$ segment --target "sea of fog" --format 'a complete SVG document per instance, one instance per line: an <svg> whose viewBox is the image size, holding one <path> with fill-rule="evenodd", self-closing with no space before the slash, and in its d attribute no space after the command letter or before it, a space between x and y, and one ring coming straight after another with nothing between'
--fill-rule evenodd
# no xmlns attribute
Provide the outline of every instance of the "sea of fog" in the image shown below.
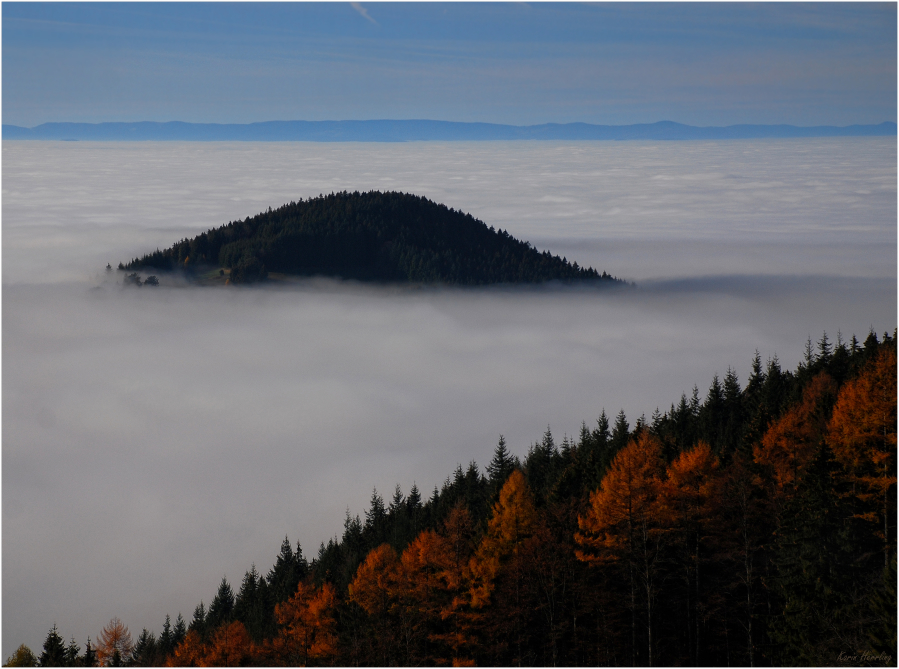
<svg viewBox="0 0 899 669"><path fill-rule="evenodd" d="M264 573L271 567L285 533L313 558L320 543L341 532L345 513L363 514L374 487L388 498L398 483L406 494L414 481L426 496L460 464L488 462L500 433L521 457L549 426L558 441L595 422L603 407L611 417L623 408L630 422L670 405L732 367L744 383L755 351L795 368L807 338L892 331L897 321L897 159L895 138L682 142L515 142L386 144L2 142L2 237L3 435L2 480L3 658L23 642L38 652L51 625L83 646L113 615L121 618L136 637L143 626L159 633L165 615L190 617L201 599L208 605L223 575L236 587L251 563ZM124 289L102 269L202 231L298 199L334 191L401 190L427 196L561 255L636 283L633 289L604 291L565 288L466 290L372 286L318 279L275 288L190 288L164 276L160 288Z"/></svg>

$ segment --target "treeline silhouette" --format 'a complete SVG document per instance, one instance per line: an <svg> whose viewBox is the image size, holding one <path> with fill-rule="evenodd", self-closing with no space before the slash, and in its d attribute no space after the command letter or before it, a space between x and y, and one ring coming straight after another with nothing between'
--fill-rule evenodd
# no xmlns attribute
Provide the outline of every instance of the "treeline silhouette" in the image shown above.
<svg viewBox="0 0 899 669"><path fill-rule="evenodd" d="M212 266L230 270L230 283L247 283L264 279L269 272L304 276L319 275L371 281L474 285L588 280L618 282L615 278L536 249L527 242L519 241L505 231L494 229L469 215L415 195L393 192L371 192L344 192L303 200L210 230L192 239L183 239L171 247L118 266L123 270L149 269L194 271Z"/></svg>
<svg viewBox="0 0 899 669"><path fill-rule="evenodd" d="M745 666L800 665L896 665L896 336L869 334L865 341L807 341L804 360L794 372L783 370L775 356L763 364L757 351L744 388L733 371L713 379L703 399L698 390L631 426L623 410L612 419L603 410L596 424L557 444L549 428L521 460L511 454L501 436L484 472L474 462L461 466L425 499L414 484L405 496L398 485L388 501L375 490L363 518L347 513L342 534L321 545L311 562L286 537L269 573L247 570L236 592L224 577L207 608L201 601L188 624L179 615L173 627L168 616L159 637L144 628L136 642L110 646L119 620L110 621L89 657L80 656L74 639L67 648L53 626L40 657L41 665L91 663L99 656L137 666L332 665Z"/></svg>

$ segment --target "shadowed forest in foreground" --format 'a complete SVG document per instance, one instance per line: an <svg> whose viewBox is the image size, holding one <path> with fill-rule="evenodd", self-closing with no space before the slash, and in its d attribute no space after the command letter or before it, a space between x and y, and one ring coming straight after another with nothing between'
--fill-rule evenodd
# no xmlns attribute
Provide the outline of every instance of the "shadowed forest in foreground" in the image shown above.
<svg viewBox="0 0 899 669"><path fill-rule="evenodd" d="M321 545L311 561L285 537L272 569L261 575L254 565L234 587L224 578L208 604L199 603L190 620L166 618L159 635L145 629L135 638L116 617L84 649L52 627L39 657L22 645L7 664L52 666L425 665L661 666L670 665L896 665L896 336L870 334L865 341L807 341L804 360L793 373L756 354L744 388L733 371L713 380L703 398L698 390L631 426L623 411L582 427L578 437L557 442L549 429L521 461L509 453L502 436L484 472L473 462L457 470L425 499L414 484L405 496L399 485L387 500L375 490L363 518L347 513L342 534Z"/></svg>

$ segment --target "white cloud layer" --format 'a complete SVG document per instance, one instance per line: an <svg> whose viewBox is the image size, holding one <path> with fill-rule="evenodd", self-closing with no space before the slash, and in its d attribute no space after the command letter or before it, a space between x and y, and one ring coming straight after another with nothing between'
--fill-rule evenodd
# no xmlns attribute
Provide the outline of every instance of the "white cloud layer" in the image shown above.
<svg viewBox="0 0 899 669"><path fill-rule="evenodd" d="M236 586L251 563L266 572L286 532L312 557L320 543L341 530L345 509L362 514L374 487L388 495L398 482L406 493L415 481L426 495L460 463L487 463L500 432L519 456L550 425L558 438L623 407L631 422L734 367L745 382L754 349L794 367L807 337L891 330L896 326L896 141L885 138L762 142L401 144L119 144L3 142L3 657L23 642L38 650L51 624L82 645L116 614L136 633L145 626L158 632L166 613L188 617L202 598L207 604L223 574ZM316 279L279 289L215 290L165 284L158 289L121 290L101 269L219 224L322 191L375 189L421 193L570 258L639 282L634 291L389 289Z"/></svg>

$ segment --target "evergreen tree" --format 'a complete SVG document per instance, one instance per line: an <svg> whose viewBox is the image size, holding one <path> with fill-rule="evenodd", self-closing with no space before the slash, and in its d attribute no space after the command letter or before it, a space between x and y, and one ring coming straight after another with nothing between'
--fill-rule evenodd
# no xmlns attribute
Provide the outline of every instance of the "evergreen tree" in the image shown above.
<svg viewBox="0 0 899 669"><path fill-rule="evenodd" d="M816 361L819 365L826 365L830 363L833 352L833 348L828 338L826 331L823 334L821 339L817 342L818 350Z"/></svg>
<svg viewBox="0 0 899 669"><path fill-rule="evenodd" d="M892 658L897 658L897 562L895 552L884 568L879 583L875 583L874 593L871 598L871 609L874 619L867 632L868 641L875 653L884 654Z"/></svg>
<svg viewBox="0 0 899 669"><path fill-rule="evenodd" d="M508 451L504 437L500 435L498 443L494 450L492 461L486 467L491 494L491 498L497 494L511 473L515 468L516 463L514 458Z"/></svg>
<svg viewBox="0 0 899 669"><path fill-rule="evenodd" d="M846 381L849 375L851 362L850 353L845 343L842 338L842 334L838 330L837 342L828 366L828 371L832 378L840 385Z"/></svg>
<svg viewBox="0 0 899 669"><path fill-rule="evenodd" d="M811 338L808 336L804 351L804 370L811 370L816 362L816 358Z"/></svg>
<svg viewBox="0 0 899 669"><path fill-rule="evenodd" d="M48 633L43 645L43 651L40 656L39 660L41 666L45 667L49 666L56 667L61 667L66 666L66 647L62 638L58 633L55 623Z"/></svg>
<svg viewBox="0 0 899 669"><path fill-rule="evenodd" d="M175 645L170 620L170 616L166 614L161 634L158 641L159 650L164 657L168 657L172 652Z"/></svg>
<svg viewBox="0 0 899 669"><path fill-rule="evenodd" d="M529 451L524 466L528 484L538 503L542 503L546 497L555 480L556 469L558 454L549 425L541 442L535 443Z"/></svg>
<svg viewBox="0 0 899 669"><path fill-rule="evenodd" d="M422 500L420 492L416 484L413 482L409 495L406 500L407 509L411 515L421 510L422 504Z"/></svg>
<svg viewBox="0 0 899 669"><path fill-rule="evenodd" d="M387 539L386 525L387 513L383 499L375 488L373 491L369 510L365 512L366 518L364 528L365 535L372 547L379 545Z"/></svg>
<svg viewBox="0 0 899 669"><path fill-rule="evenodd" d="M206 623L207 613L203 602L201 602L195 609L192 620L188 627L188 632L192 631L196 631L201 640L206 638L207 628Z"/></svg>
<svg viewBox="0 0 899 669"><path fill-rule="evenodd" d="M135 644L132 656L132 663L136 666L146 667L157 666L164 660L165 654L157 660L156 656L158 651L156 637L144 627Z"/></svg>
<svg viewBox="0 0 899 669"><path fill-rule="evenodd" d="M610 440L609 456L607 462L610 463L612 458L622 449L627 445L630 436L629 425L624 411L622 408L617 415Z"/></svg>
<svg viewBox="0 0 899 669"><path fill-rule="evenodd" d="M226 578L227 577L223 577L216 594L211 603L206 617L207 629L211 631L232 619L235 601L232 589Z"/></svg>
<svg viewBox="0 0 899 669"><path fill-rule="evenodd" d="M185 622L180 612L179 611L173 630L173 644L176 646L182 642L186 636L187 630Z"/></svg>
<svg viewBox="0 0 899 669"><path fill-rule="evenodd" d="M738 378L734 370L728 367L723 386L723 414L722 454L727 460L739 446L741 441L743 429L743 397Z"/></svg>
<svg viewBox="0 0 899 669"><path fill-rule="evenodd" d="M73 636L66 650L66 658L65 660L66 666L72 667L80 665L79 659L80 648L77 644Z"/></svg>
<svg viewBox="0 0 899 669"><path fill-rule="evenodd" d="M725 414L724 391L717 374L715 374L704 403L700 411L700 438L711 445L716 454L721 454L723 450L723 429L725 421Z"/></svg>
<svg viewBox="0 0 899 669"><path fill-rule="evenodd" d="M284 602L294 593L301 579L306 576L307 565L299 544L295 554L286 535L275 563L266 578L270 589L270 594L274 603Z"/></svg>
<svg viewBox="0 0 899 669"><path fill-rule="evenodd" d="M85 652L83 658L83 666L88 667L92 667L96 666L97 662L97 655L95 650L92 646L91 641L89 636L86 643Z"/></svg>
<svg viewBox="0 0 899 669"><path fill-rule="evenodd" d="M243 624L247 632L254 641L261 642L266 632L269 631L271 614L262 589L266 582L258 573L253 563L250 570L246 572L237 595L234 610L234 618Z"/></svg>
<svg viewBox="0 0 899 669"><path fill-rule="evenodd" d="M774 560L777 567L777 587L783 603L782 611L772 627L772 633L780 648L780 663L790 665L815 665L830 664L845 648L846 641L854 636L851 614L852 599L858 586L854 529L857 522L844 496L845 490L837 475L837 466L829 448L822 442L815 458L800 482L795 495L787 502L782 526L777 533Z"/></svg>

